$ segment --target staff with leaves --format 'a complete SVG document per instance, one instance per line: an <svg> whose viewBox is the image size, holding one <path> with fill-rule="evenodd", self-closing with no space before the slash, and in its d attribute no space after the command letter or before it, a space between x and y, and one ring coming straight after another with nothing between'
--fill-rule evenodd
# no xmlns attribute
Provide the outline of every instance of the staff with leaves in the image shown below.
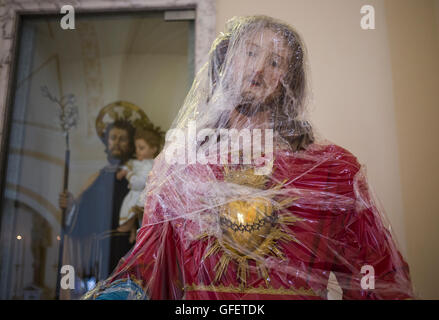
<svg viewBox="0 0 439 320"><path fill-rule="evenodd" d="M52 95L46 86L41 88L44 97L48 98L49 100L57 105L57 113L59 124L65 138L66 145L64 169L63 188L64 192L67 192L68 188L69 169L70 157L69 133L72 128L76 127L78 119L78 108L76 105L76 100L73 94L70 94L63 96L59 99ZM66 208L62 208L61 224L60 241L57 272L56 293L56 299L58 300L60 296L60 271L63 257L64 241L65 228L66 212Z"/></svg>

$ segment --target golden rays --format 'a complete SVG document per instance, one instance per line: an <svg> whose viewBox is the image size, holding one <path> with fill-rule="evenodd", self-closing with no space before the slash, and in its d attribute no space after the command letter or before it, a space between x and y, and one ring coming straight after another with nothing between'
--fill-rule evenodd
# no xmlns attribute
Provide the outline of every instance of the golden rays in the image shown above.
<svg viewBox="0 0 439 320"><path fill-rule="evenodd" d="M268 271L265 265L265 259L271 256L282 260L286 258L278 246L280 242L296 241L294 236L284 230L284 226L291 225L300 219L288 213L282 213L282 210L290 206L297 198L287 197L274 200L274 195L268 198L260 197L251 197L245 200L235 200L219 207L218 214L222 234L220 238L204 233L198 238L211 241L203 259L218 253L222 254L214 269L215 273L214 283L220 281L232 260L237 266L237 278L242 288L246 287L250 260L254 261L259 276L264 279L268 287ZM231 170L224 167L224 181L259 189L263 189L268 180L267 176L254 174L252 168L243 170ZM266 190L271 191L279 190L285 182Z"/></svg>

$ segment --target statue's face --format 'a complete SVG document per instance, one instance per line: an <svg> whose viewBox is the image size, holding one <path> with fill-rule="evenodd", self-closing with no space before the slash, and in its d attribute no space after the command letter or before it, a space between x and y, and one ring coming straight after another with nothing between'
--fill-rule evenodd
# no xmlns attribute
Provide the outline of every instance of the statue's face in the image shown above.
<svg viewBox="0 0 439 320"><path fill-rule="evenodd" d="M117 128L112 128L109 133L108 138L108 149L112 157L118 159L125 159L130 150L130 144L129 135L127 131L123 129Z"/></svg>
<svg viewBox="0 0 439 320"><path fill-rule="evenodd" d="M136 155L137 160L141 160L150 159L154 158L155 153L157 152L157 148L153 147L149 144L143 139L136 139L135 141Z"/></svg>
<svg viewBox="0 0 439 320"><path fill-rule="evenodd" d="M281 82L288 70L288 64L291 52L283 36L277 34L270 29L264 29L260 31L251 32L238 46L238 51L232 62L234 73L236 83L240 84L240 93L244 102L257 103L269 103L281 94L282 83Z"/></svg>

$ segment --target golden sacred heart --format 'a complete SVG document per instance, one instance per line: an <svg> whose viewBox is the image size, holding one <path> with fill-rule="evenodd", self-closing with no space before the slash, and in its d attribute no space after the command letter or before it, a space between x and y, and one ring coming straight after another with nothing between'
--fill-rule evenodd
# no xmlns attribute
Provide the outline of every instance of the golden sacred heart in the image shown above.
<svg viewBox="0 0 439 320"><path fill-rule="evenodd" d="M245 256L253 252L262 244L269 234L276 221L273 215L273 207L270 200L262 198L252 198L254 199L244 201L240 200L233 201L221 207L220 214L220 224L223 235L223 242L227 245L228 249L241 256Z"/></svg>
<svg viewBox="0 0 439 320"><path fill-rule="evenodd" d="M269 256L285 259L283 252L278 246L278 241L295 241L295 236L284 230L283 226L291 225L301 219L289 213L278 214L285 208L291 205L296 198L287 197L282 199L273 197L268 198L258 197L247 197L243 200L231 200L226 204L220 206L218 211L220 226L222 233L221 238L216 237L211 243L204 256L205 259L219 252L223 253L215 266L215 275L214 282L220 281L230 262L234 261L237 265L237 279L245 288L250 259L255 261L257 270L268 286L268 272L263 262L264 257ZM224 181L261 190L266 190L267 176L254 174L253 168L241 170L234 170L224 167ZM268 189L272 193L282 188L285 181ZM212 237L207 233L200 235L200 240Z"/></svg>

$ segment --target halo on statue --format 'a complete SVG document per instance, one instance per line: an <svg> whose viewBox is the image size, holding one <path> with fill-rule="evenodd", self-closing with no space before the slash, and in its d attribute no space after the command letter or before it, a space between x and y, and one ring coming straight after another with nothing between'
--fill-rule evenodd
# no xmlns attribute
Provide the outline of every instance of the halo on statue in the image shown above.
<svg viewBox="0 0 439 320"><path fill-rule="evenodd" d="M156 128L141 108L134 104L126 101L117 101L107 105L101 109L96 119L96 131L101 141L105 143L104 138L105 133L107 126L117 121L127 121L131 123L135 128L147 128L151 130L155 130Z"/></svg>

